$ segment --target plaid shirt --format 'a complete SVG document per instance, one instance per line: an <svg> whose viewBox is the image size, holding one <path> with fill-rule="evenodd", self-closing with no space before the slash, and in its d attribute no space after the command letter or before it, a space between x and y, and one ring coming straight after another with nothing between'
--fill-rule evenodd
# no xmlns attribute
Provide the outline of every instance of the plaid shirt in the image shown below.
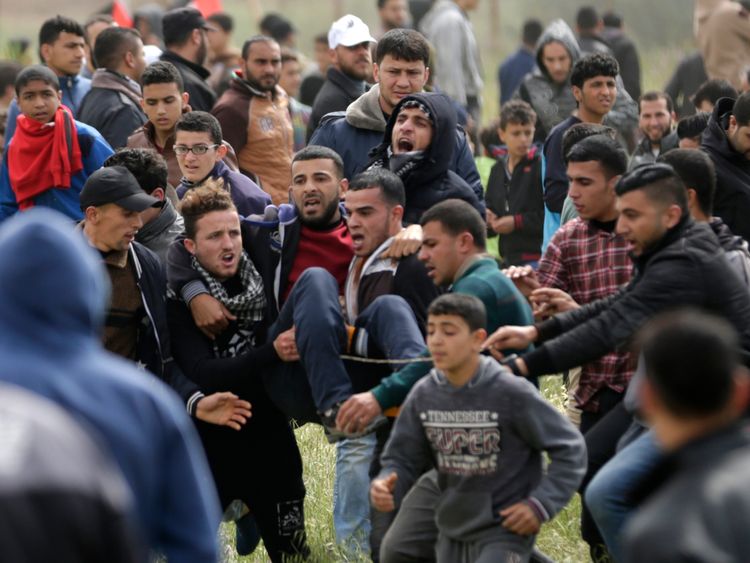
<svg viewBox="0 0 750 563"><path fill-rule="evenodd" d="M582 305L595 301L615 293L632 278L633 264L629 256L629 246L623 238L590 222L575 218L561 227L552 238L539 264L537 275L542 286L561 289ZM577 403L584 411L598 412L598 402L594 397L599 390L608 387L618 392L624 392L633 373L634 363L629 353L615 352L582 366L580 381L576 394Z"/></svg>

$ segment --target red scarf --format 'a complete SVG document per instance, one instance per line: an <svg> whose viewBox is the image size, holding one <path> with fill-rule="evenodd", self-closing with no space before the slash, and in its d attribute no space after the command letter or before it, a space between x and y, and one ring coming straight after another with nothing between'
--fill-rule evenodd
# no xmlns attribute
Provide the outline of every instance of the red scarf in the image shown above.
<svg viewBox="0 0 750 563"><path fill-rule="evenodd" d="M75 121L68 107L60 105L55 113L53 124L42 124L22 114L17 119L17 128L8 149L8 162L10 182L20 209L26 209L34 206L33 198L52 188L69 189L71 184L71 176L83 169L82 159Z"/></svg>

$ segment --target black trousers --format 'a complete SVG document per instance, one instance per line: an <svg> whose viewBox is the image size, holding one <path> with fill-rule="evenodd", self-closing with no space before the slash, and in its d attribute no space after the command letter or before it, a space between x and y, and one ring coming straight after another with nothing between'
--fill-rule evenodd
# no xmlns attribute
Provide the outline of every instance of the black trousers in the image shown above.
<svg viewBox="0 0 750 563"><path fill-rule="evenodd" d="M588 465L586 474L579 490L582 496L581 527L581 534L583 538L589 545L592 551L600 549L604 542L594 521L583 500L583 494L588 484L605 463L615 455L617 442L627 429L632 421L632 416L626 411L622 402L624 395L606 387L597 393L600 408L597 413L583 411L580 428L586 442L588 458Z"/></svg>

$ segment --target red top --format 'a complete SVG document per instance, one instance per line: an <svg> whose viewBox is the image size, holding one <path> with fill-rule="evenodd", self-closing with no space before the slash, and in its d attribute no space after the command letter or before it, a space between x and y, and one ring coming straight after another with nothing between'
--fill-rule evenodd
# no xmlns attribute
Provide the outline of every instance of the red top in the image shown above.
<svg viewBox="0 0 750 563"><path fill-rule="evenodd" d="M300 238L295 258L289 276L288 283L282 299L285 301L301 274L309 267L321 267L327 270L337 281L339 285L339 294L343 295L346 277L348 272L349 265L353 257L352 239L346 225L343 221L331 230L323 231L313 230L305 226L301 227Z"/></svg>

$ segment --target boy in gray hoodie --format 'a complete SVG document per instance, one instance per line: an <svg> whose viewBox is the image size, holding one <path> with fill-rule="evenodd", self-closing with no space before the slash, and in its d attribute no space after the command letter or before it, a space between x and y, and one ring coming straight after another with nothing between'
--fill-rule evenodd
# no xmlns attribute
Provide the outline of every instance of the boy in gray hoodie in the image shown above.
<svg viewBox="0 0 750 563"><path fill-rule="evenodd" d="M382 470L371 486L371 502L376 509L385 512L394 510L425 467L436 467L441 496L433 516L439 532L435 547L437 561L453 563L528 560L541 524L549 520L569 502L585 473L586 456L583 438L567 419L542 397L528 381L512 375L493 360L479 355L486 324L486 312L481 301L470 295L448 294L435 300L428 310L428 346L436 368L412 389L404 404L382 458ZM551 464L543 471L542 452L547 452Z"/></svg>

